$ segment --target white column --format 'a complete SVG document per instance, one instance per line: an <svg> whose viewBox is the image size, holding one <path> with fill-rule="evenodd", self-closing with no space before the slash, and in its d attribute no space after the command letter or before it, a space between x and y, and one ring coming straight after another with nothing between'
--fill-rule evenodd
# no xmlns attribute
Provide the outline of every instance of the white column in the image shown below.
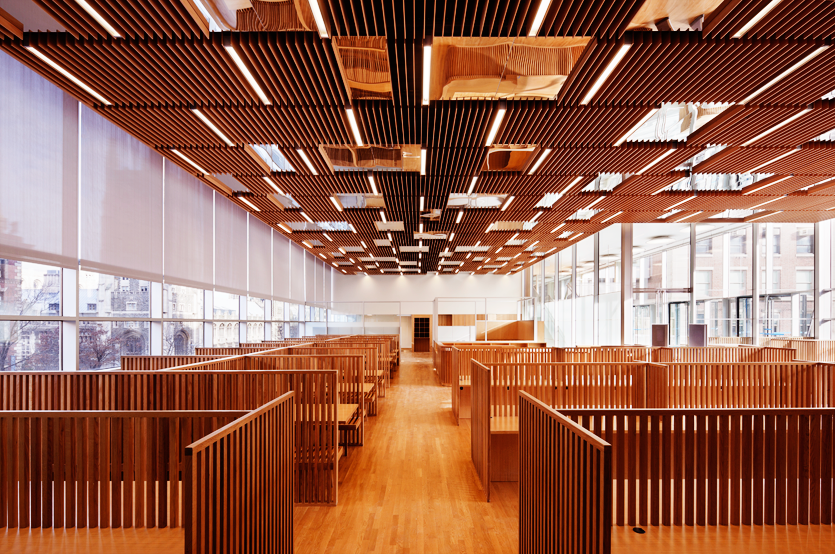
<svg viewBox="0 0 835 554"><path fill-rule="evenodd" d="M594 234L593 249L594 266L593 273L593 296L593 345L600 345L600 332L599 287L599 267L600 259L599 252L600 232Z"/></svg>
<svg viewBox="0 0 835 554"><path fill-rule="evenodd" d="M154 282L150 282L150 297L151 317L155 319L161 319L163 310L163 288L162 283ZM150 349L151 355L163 355L163 323L160 321L152 321L150 325L151 334L150 337Z"/></svg>
<svg viewBox="0 0 835 554"><path fill-rule="evenodd" d="M621 227L621 312L620 316L621 344L634 344L633 301L633 223L623 223Z"/></svg>
<svg viewBox="0 0 835 554"><path fill-rule="evenodd" d="M577 263L576 243L571 246L571 250L572 292L570 298L570 329L571 329L569 346L577 346L576 335L577 337L576 329L577 323L576 318L577 280L576 261Z"/></svg>
<svg viewBox="0 0 835 554"><path fill-rule="evenodd" d="M696 307L695 284L696 258L696 246L697 240L696 227L696 223L690 223L690 255L689 284L691 290L689 308L689 323L693 324L696 323ZM689 343L689 328L688 330L688 345Z"/></svg>
<svg viewBox="0 0 835 554"><path fill-rule="evenodd" d="M204 312L203 316L205 320L209 320L204 323L203 344L204 347L213 347L213 324L211 320L213 320L213 290L204 290Z"/></svg>
<svg viewBox="0 0 835 554"><path fill-rule="evenodd" d="M78 351L79 343L77 302L78 304L78 271L73 269L62 269L62 287L61 310L64 317L77 319L70 321L61 321L61 370L66 371L76 371L78 367Z"/></svg>
<svg viewBox="0 0 835 554"><path fill-rule="evenodd" d="M832 229L831 220L815 223L815 252L814 294L815 302L814 310L815 318L815 339L832 339L832 292L831 288L832 248Z"/></svg>
<svg viewBox="0 0 835 554"><path fill-rule="evenodd" d="M752 340L752 344L756 345L760 345L760 330L759 326L760 312L759 306L760 284L761 280L760 275L761 268L760 267L759 245L760 223L752 223L752 234L752 307L751 312Z"/></svg>

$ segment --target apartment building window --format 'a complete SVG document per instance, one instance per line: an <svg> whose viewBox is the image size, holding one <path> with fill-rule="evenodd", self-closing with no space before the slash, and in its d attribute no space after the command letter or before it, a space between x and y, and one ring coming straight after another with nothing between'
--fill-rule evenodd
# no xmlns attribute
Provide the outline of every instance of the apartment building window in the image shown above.
<svg viewBox="0 0 835 554"><path fill-rule="evenodd" d="M813 227L809 226L797 226L797 254L814 254L814 236Z"/></svg>
<svg viewBox="0 0 835 554"><path fill-rule="evenodd" d="M730 294L735 295L745 294L746 290L746 270L731 270L729 273L729 282Z"/></svg>
<svg viewBox="0 0 835 554"><path fill-rule="evenodd" d="M796 272L796 290L809 290L813 288L814 269L797 269Z"/></svg>
<svg viewBox="0 0 835 554"><path fill-rule="evenodd" d="M713 238L697 241L696 246L696 255L712 255L713 249L712 250L713 242Z"/></svg>
<svg viewBox="0 0 835 554"><path fill-rule="evenodd" d="M694 280L694 291L697 298L704 298L710 296L712 273L711 271L695 271Z"/></svg>
<svg viewBox="0 0 835 554"><path fill-rule="evenodd" d="M747 255L747 232L744 228L739 230L733 231L730 237L730 255Z"/></svg>

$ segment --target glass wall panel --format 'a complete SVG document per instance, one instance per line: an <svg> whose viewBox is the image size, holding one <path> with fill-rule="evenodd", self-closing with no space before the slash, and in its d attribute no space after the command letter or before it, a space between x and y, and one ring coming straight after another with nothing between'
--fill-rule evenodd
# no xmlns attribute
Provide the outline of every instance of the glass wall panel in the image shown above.
<svg viewBox="0 0 835 554"><path fill-rule="evenodd" d="M225 322L214 322L213 327L213 347L236 347L240 345L239 322Z"/></svg>
<svg viewBox="0 0 835 554"><path fill-rule="evenodd" d="M696 304L695 323L706 323L708 327L708 337L734 337L746 343L745 337L751 337L750 320L751 316L752 272L752 224L746 223L720 224L703 223L696 226L696 260L694 289Z"/></svg>
<svg viewBox="0 0 835 554"><path fill-rule="evenodd" d="M280 341L284 340L285 336L284 328L285 324L282 322L275 322L271 325L271 329L272 335L271 340L276 341Z"/></svg>
<svg viewBox="0 0 835 554"><path fill-rule="evenodd" d="M60 326L59 322L47 321L0 321L0 371L57 371L61 370Z"/></svg>
<svg viewBox="0 0 835 554"><path fill-rule="evenodd" d="M285 318L285 303L278 301L272 301L272 319L275 321L283 321Z"/></svg>
<svg viewBox="0 0 835 554"><path fill-rule="evenodd" d="M264 322L250 322L252 321L246 323L247 333L247 343L260 343L264 341L265 337Z"/></svg>
<svg viewBox="0 0 835 554"><path fill-rule="evenodd" d="M0 258L0 315L29 316L61 316L60 304L61 300L61 273L59 268L55 267Z"/></svg>
<svg viewBox="0 0 835 554"><path fill-rule="evenodd" d="M813 224L776 223L760 224L759 268L760 272L760 332L763 339L787 337L814 337L814 278L815 272L814 249L815 237Z"/></svg>
<svg viewBox="0 0 835 554"><path fill-rule="evenodd" d="M150 318L150 282L136 279L109 275L82 270L79 274L79 313L81 317Z"/></svg>
<svg viewBox="0 0 835 554"><path fill-rule="evenodd" d="M555 301L556 297L556 262L558 254L555 254L542 261L543 271L543 316L545 331L545 339L547 346L552 347L555 345L556 335L555 325L556 325Z"/></svg>
<svg viewBox="0 0 835 554"><path fill-rule="evenodd" d="M599 336L600 345L620 345L620 317L621 312L620 303L621 279L621 224L615 224L599 232L599 323L600 327Z"/></svg>
<svg viewBox="0 0 835 554"><path fill-rule="evenodd" d="M576 328L575 343L580 346L587 346L594 345L594 283L595 275L594 252L594 236L581 240L576 246L577 266L577 302L575 314L576 321L575 330Z"/></svg>
<svg viewBox="0 0 835 554"><path fill-rule="evenodd" d="M201 289L165 283L163 286L163 317L174 319L203 319L204 315L204 291Z"/></svg>
<svg viewBox="0 0 835 554"><path fill-rule="evenodd" d="M690 225L673 223L649 223L633 225L633 313L634 339L636 344L650 345L652 341L652 324L668 324L668 344L675 346L686 345L689 319L690 283Z"/></svg>
<svg viewBox="0 0 835 554"><path fill-rule="evenodd" d="M163 324L163 355L195 355L195 348L203 346L203 322L179 322L167 322Z"/></svg>
<svg viewBox="0 0 835 554"><path fill-rule="evenodd" d="M572 346L572 305L574 293L573 278L573 246L558 253L557 260L557 278L556 325L556 346L563 347Z"/></svg>
<svg viewBox="0 0 835 554"><path fill-rule="evenodd" d="M247 310L247 320L254 321L264 321L266 313L265 310L265 299L262 298L248 297Z"/></svg>
<svg viewBox="0 0 835 554"><path fill-rule="evenodd" d="M218 291L214 291L213 302L214 319L231 320L238 320L240 310L239 299L239 295Z"/></svg>
<svg viewBox="0 0 835 554"><path fill-rule="evenodd" d="M120 368L121 355L150 355L150 323L146 321L81 321L79 328L79 370L98 370Z"/></svg>

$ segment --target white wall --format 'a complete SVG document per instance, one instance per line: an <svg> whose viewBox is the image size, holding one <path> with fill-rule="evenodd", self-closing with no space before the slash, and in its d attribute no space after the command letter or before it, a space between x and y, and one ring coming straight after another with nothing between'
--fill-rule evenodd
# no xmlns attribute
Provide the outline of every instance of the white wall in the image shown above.
<svg viewBox="0 0 835 554"><path fill-rule="evenodd" d="M432 302L439 297L467 298L504 297L521 297L521 273L513 276L501 275L396 275L345 275L334 272L334 301L341 302L401 302L401 315L422 314L431 314L433 310Z"/></svg>

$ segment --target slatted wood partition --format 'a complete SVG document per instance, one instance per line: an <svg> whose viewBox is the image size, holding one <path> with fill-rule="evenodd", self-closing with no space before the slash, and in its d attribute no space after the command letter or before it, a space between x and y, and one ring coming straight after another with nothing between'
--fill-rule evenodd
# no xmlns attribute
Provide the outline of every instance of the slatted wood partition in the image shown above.
<svg viewBox="0 0 835 554"><path fill-rule="evenodd" d="M339 447L338 442L338 396L329 392L338 390L336 370L253 371L167 371L150 372L0 372L0 410L183 410L250 410L260 407L288 391L295 391L297 442L301 448L297 456L297 503L312 504L336 504Z"/></svg>
<svg viewBox="0 0 835 554"><path fill-rule="evenodd" d="M0 412L0 440L3 446L0 456L0 527L86 528L179 527L184 524L183 474L185 446L247 413L239 411L78 412L21 411L17 412Z"/></svg>
<svg viewBox="0 0 835 554"><path fill-rule="evenodd" d="M366 391L372 394L372 402L376 409L375 384L365 382L365 373L366 359L364 355L323 355L318 349L300 348L299 354L294 356L255 356L250 359L252 370L319 370L324 369L337 371L337 382L339 390L339 406L357 405L357 412L340 427L340 437L339 444L360 446L364 443L365 433L364 421L367 407L365 402L369 396Z"/></svg>
<svg viewBox="0 0 835 554"><path fill-rule="evenodd" d="M796 359L795 351L791 349L766 347L756 347L742 345L738 346L679 347L662 347L653 349L653 361L660 363L694 362L703 363L739 363L762 362L790 362Z"/></svg>
<svg viewBox="0 0 835 554"><path fill-rule="evenodd" d="M293 392L288 392L213 433L189 445L185 450L186 529L185 538L185 554L207 554L220 551L237 552L269 552L279 554L292 554L294 545L293 518L294 487L294 457L297 453L294 416L299 405L293 401Z"/></svg>
<svg viewBox="0 0 835 554"><path fill-rule="evenodd" d="M268 346L260 346L244 348L240 347L201 347L195 348L195 355L200 356L239 356L247 354L255 354L266 351L279 350L289 347L275 348Z"/></svg>
<svg viewBox="0 0 835 554"><path fill-rule="evenodd" d="M472 407L471 430L471 457L482 488L489 503L490 500L490 456L491 448L490 417L491 369L477 361L473 360L471 369L472 379Z"/></svg>
<svg viewBox="0 0 835 554"><path fill-rule="evenodd" d="M641 346L601 346L597 347L577 347L561 348L562 359L553 361L568 362L622 362L645 361L654 361L652 357L652 348Z"/></svg>
<svg viewBox="0 0 835 554"><path fill-rule="evenodd" d="M520 554L535 554L549 552L585 554L609 554L611 549L612 503L612 456L611 445L525 392L519 392L519 443L520 447L519 512Z"/></svg>
<svg viewBox="0 0 835 554"><path fill-rule="evenodd" d="M368 366L368 379L377 384L377 389L378 397L385 397L387 387L389 386L390 372L388 363L381 357L383 349L381 345L363 342L354 342L339 340L341 341L318 341L308 346L315 348L332 348L345 349L344 353L349 353L350 349L358 350L362 353L366 355Z"/></svg>
<svg viewBox="0 0 835 554"><path fill-rule="evenodd" d="M768 340L768 345L773 347L790 348L797 350L796 359L808 361L822 361L835 362L835 340L788 339L783 339L773 338Z"/></svg>
<svg viewBox="0 0 835 554"><path fill-rule="evenodd" d="M744 409L740 410L559 410L566 416L612 445L613 525L759 525L832 524L835 465L835 409Z"/></svg>
<svg viewBox="0 0 835 554"><path fill-rule="evenodd" d="M440 385L445 386L450 386L453 384L452 377L452 354L453 346L441 343L435 341L433 349L433 365Z"/></svg>
<svg viewBox="0 0 835 554"><path fill-rule="evenodd" d="M229 370L239 369L238 361L227 356L121 356L121 369L124 371L154 371L209 362L224 359L228 360ZM212 365L213 369L224 369L220 366L224 363L219 361L216 365Z"/></svg>
<svg viewBox="0 0 835 554"><path fill-rule="evenodd" d="M452 369L451 374L453 382L452 391L452 412L457 424L461 418L468 418L470 386L470 360L477 360L487 364L498 363L551 363L559 361L561 354L560 350L555 348L519 348L487 345L475 347L453 347L452 356Z"/></svg>
<svg viewBox="0 0 835 554"><path fill-rule="evenodd" d="M833 381L833 370L835 366L803 362L776 362L772 363L672 363L656 366L649 371L647 407L664 408L767 408L790 407L832 407Z"/></svg>

